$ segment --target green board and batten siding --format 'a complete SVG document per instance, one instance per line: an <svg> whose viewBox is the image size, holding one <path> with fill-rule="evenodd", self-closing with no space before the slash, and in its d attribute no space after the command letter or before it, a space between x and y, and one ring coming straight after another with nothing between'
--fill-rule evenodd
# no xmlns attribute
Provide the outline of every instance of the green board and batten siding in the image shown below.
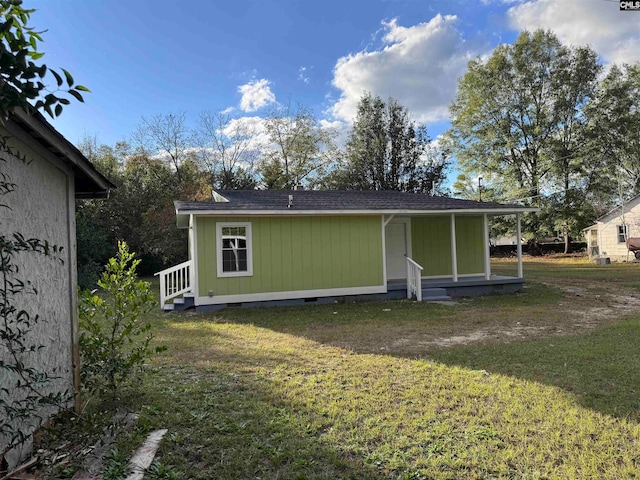
<svg viewBox="0 0 640 480"><path fill-rule="evenodd" d="M261 293L376 286L383 285L381 222L380 216L320 216L316 217L245 217L223 218L201 217L197 219L198 282L200 296L217 295L257 294ZM253 276L218 278L216 264L216 222L250 222L252 227L253 263Z"/></svg>
<svg viewBox="0 0 640 480"><path fill-rule="evenodd" d="M411 221L412 254L415 261L424 267L423 277L452 275L451 239L450 230L450 216L434 216L432 217L414 217ZM484 272L483 217L457 215L455 218L458 274L475 274Z"/></svg>

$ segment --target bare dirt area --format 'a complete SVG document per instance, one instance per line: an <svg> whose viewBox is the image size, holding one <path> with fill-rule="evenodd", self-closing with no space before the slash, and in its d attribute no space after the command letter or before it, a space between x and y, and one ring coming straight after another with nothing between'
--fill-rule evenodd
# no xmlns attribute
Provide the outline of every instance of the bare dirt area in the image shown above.
<svg viewBox="0 0 640 480"><path fill-rule="evenodd" d="M463 312L456 312L467 318L445 323L418 331L412 331L410 335L387 338L388 342L379 349L388 353L420 356L434 350L461 345L496 343L503 343L556 336L566 336L579 335L608 324L630 315L640 315L640 295L632 289L622 287L618 284L605 282L597 283L581 279L558 279L558 281L546 280L540 283L562 291L562 296L558 301L546 304L499 307L486 306ZM465 300L457 302L464 304Z"/></svg>

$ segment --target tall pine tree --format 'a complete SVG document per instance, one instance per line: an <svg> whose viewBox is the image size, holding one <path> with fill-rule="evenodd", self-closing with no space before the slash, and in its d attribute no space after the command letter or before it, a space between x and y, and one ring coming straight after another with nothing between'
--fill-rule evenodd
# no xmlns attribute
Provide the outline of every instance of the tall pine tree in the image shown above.
<svg viewBox="0 0 640 480"><path fill-rule="evenodd" d="M334 177L336 188L364 190L391 190L428 193L439 188L445 178L446 163L443 158L432 145L425 126L411 120L408 110L391 97L386 103L379 97L366 93L359 102L357 115L348 139L346 147L345 163Z"/></svg>

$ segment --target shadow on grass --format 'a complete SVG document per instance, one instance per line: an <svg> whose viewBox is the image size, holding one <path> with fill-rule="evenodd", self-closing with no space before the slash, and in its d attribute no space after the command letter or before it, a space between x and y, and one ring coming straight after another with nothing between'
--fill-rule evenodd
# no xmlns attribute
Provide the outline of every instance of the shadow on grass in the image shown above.
<svg viewBox="0 0 640 480"><path fill-rule="evenodd" d="M170 428L157 460L192 478L371 478L536 478L534 474L546 478L630 478L625 472L637 470L637 434L633 425L576 406L573 397L541 384L554 383L543 375L524 375L540 359L530 354L519 357L512 351L488 351L473 367L452 357L441 361L472 368L457 368L428 359L412 360L386 355L364 355L326 346L295 336L252 325L179 320L167 323L158 336L175 339L175 348L158 357L150 375L146 377L134 410L142 413L139 423L143 429ZM493 353L505 363L519 361L520 371L503 372L536 382L485 374L486 361ZM585 342L586 349L604 348L608 352L617 334L637 337L638 322L630 322L632 333L621 331ZM575 364L606 360L619 363L623 360L606 355L600 359L595 351ZM575 358L583 345L557 345ZM615 461L610 452L624 452L616 457L613 475L597 476ZM556 345L530 344L530 349L556 349Z"/></svg>
<svg viewBox="0 0 640 480"><path fill-rule="evenodd" d="M573 394L581 405L605 414L627 418L635 422L640 422L640 318L627 318L614 325L602 328L579 337L557 337L541 340L499 345L485 346L478 345L452 348L430 355L435 361L472 369L479 369L558 387Z"/></svg>
<svg viewBox="0 0 640 480"><path fill-rule="evenodd" d="M382 479L379 475L355 456L346 451L339 451L323 443L319 438L326 426L321 423L311 421L301 413L292 410L260 389L252 382L248 383L234 374L213 368L205 369L188 366L167 366L154 368L147 378L143 389L146 394L138 399L141 415L139 424L146 429L171 427L158 453L161 463L186 474L186 478L203 479L271 478L356 479Z"/></svg>

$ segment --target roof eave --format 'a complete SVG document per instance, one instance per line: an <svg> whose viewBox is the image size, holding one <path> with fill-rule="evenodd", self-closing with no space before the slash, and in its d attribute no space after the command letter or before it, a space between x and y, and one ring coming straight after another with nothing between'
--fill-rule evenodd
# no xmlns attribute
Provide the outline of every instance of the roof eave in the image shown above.
<svg viewBox="0 0 640 480"><path fill-rule="evenodd" d="M176 210L176 215L227 216L279 216L348 215L415 215L472 214L510 215L520 213L538 212L541 209L532 207L512 208L459 209L425 209L421 210L409 209L344 209L340 210L336 209L318 210L256 210L230 209L226 210L216 209L209 210L181 208L177 205Z"/></svg>
<svg viewBox="0 0 640 480"><path fill-rule="evenodd" d="M17 108L11 115L11 119L47 148L51 153L64 161L88 180L88 186L83 189L76 189L76 198L80 199L87 198L103 198L108 196L110 189L117 187L101 174L95 168L83 154L45 119L43 115L34 110L30 114Z"/></svg>

